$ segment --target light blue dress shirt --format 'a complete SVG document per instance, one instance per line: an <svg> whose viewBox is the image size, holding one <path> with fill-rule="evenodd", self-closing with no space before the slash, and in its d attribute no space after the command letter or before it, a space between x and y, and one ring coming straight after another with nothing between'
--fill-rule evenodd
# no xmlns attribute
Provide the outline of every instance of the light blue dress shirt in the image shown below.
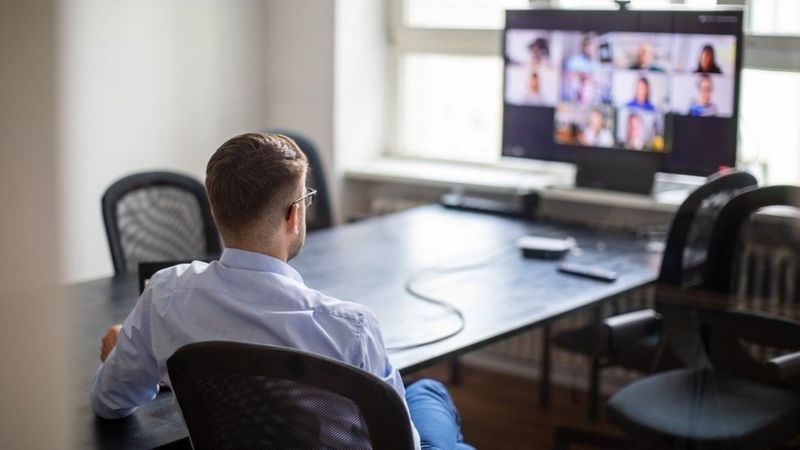
<svg viewBox="0 0 800 450"><path fill-rule="evenodd" d="M225 249L220 260L208 264L196 261L162 270L153 277L132 311L123 324L116 346L96 373L91 390L91 401L96 414L105 418L121 418L132 414L136 407L153 399L157 394L159 381L169 384L166 361L179 347L196 342L218 340L277 345L305 350L351 364L377 376L393 387L405 401L405 390L399 373L391 364L387 356L378 322L373 313L363 305L337 300L305 286L299 273L285 262L266 255L235 249ZM419 436L412 424L415 446L419 449Z"/></svg>

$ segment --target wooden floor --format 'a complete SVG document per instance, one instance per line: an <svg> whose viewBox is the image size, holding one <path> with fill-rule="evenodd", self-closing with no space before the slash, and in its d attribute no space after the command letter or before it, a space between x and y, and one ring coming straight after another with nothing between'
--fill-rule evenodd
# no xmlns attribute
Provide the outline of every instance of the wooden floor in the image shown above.
<svg viewBox="0 0 800 450"><path fill-rule="evenodd" d="M552 405L545 410L538 406L538 389L534 381L470 367L462 367L462 382L457 386L447 382L449 375L448 366L438 366L409 377L414 379L424 376L437 379L446 383L462 417L462 428L466 442L480 449L498 450L509 449L527 449L548 450L553 448L553 427L564 425L611 434L620 435L605 420L592 421L587 418L585 393L574 393L571 389L554 386L552 393ZM592 447L570 446L570 450L588 448Z"/></svg>

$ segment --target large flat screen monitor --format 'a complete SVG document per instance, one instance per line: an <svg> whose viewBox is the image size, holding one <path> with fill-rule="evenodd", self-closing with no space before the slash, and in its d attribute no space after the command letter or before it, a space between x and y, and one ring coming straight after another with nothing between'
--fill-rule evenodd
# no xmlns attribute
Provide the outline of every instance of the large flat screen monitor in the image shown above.
<svg viewBox="0 0 800 450"><path fill-rule="evenodd" d="M504 96L503 155L552 161L575 162L588 152L613 154L624 161L626 152L657 159L659 171L704 176L736 163L738 102L742 49L742 11L587 11L545 10L508 10L504 35Z"/></svg>

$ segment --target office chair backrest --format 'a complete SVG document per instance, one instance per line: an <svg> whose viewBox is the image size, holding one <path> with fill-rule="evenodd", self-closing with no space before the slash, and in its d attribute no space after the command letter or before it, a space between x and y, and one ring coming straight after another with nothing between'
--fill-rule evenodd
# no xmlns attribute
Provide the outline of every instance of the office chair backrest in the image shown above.
<svg viewBox="0 0 800 450"><path fill-rule="evenodd" d="M188 345L177 350L167 361L169 377L195 449L234 449L249 448L272 449L414 449L409 415L399 395L384 381L359 369L328 358L288 348L229 342L203 342Z"/></svg>
<svg viewBox="0 0 800 450"><path fill-rule="evenodd" d="M309 170L306 183L309 188L317 189L318 191L316 199L312 207L307 211L306 220L307 230L312 231L331 227L333 224L333 215L330 194L325 174L325 167L316 146L307 138L301 134L289 130L281 129L267 129L263 132L274 134L281 134L290 138L295 141L308 158Z"/></svg>
<svg viewBox="0 0 800 450"><path fill-rule="evenodd" d="M659 276L659 283L677 287L689 287L698 285L701 281L706 259L708 243L716 217L721 209L736 193L753 188L757 185L756 179L747 172L728 171L712 175L707 182L691 193L681 205L673 220L667 240Z"/></svg>
<svg viewBox="0 0 800 450"><path fill-rule="evenodd" d="M709 244L707 265L704 274L703 288L710 291L728 295L735 291L735 277L738 258L736 253L739 246L739 236L746 221L760 209L771 206L787 206L800 209L800 186L779 186L764 187L740 193L729 201L720 212L712 232Z"/></svg>
<svg viewBox="0 0 800 450"><path fill-rule="evenodd" d="M734 295L739 257L737 251L741 246L740 233L748 219L761 208L779 205L800 207L800 186L770 186L743 191L727 201L717 215L709 239L706 262L700 285L680 303L660 302L658 309L664 320L669 348L687 366L712 366L738 374L756 376L763 365L755 361L750 353L766 354L779 347L794 347L800 344L800 339L786 339L791 334L783 329L792 330L800 335L800 327L779 315L767 313L750 308L742 309Z"/></svg>
<svg viewBox="0 0 800 450"><path fill-rule="evenodd" d="M139 262L155 262L213 257L221 252L219 236L211 215L204 186L192 177L170 172L146 172L131 175L121 179L111 185L104 194L101 201L103 217L116 276L136 272Z"/></svg>

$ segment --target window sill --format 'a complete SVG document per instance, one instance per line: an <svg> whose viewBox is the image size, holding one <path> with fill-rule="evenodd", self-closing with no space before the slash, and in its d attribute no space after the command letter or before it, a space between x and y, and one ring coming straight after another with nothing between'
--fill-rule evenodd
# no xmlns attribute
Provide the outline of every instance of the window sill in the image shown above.
<svg viewBox="0 0 800 450"><path fill-rule="evenodd" d="M668 189L659 189L659 183L657 178L657 195L652 196L574 187L574 168L564 164L529 162L509 162L504 160L496 164L466 163L395 157L382 157L345 170L345 179L353 181L383 183L449 189L460 189L486 193L513 195L523 193L538 192L545 201L586 204L624 208L634 210L673 213L695 185L689 184L678 185Z"/></svg>
<svg viewBox="0 0 800 450"><path fill-rule="evenodd" d="M551 186L568 186L573 176L568 173L558 173L554 171L547 171L533 167L516 167L506 164L471 163L395 157L381 157L365 163L345 170L346 179L351 180L405 184L441 188L458 188L504 194L512 194L530 192L539 192Z"/></svg>

